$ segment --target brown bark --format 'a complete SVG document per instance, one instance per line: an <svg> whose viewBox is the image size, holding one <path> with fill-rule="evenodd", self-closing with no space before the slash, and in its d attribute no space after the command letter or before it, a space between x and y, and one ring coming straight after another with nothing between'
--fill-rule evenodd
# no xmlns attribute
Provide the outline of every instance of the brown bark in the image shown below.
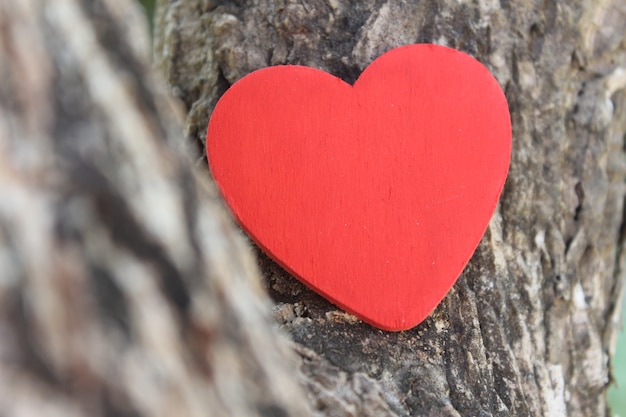
<svg viewBox="0 0 626 417"><path fill-rule="evenodd" d="M201 143L210 112L223 90L241 77L257 68L284 63L301 64L322 69L351 82L377 56L393 47L416 42L438 42L470 53L490 68L505 90L512 113L514 144L512 165L501 203L477 252L450 294L426 322L409 332L385 333L358 322L303 287L259 253L278 323L293 339L300 358L300 374L316 414L333 416L432 415L546 415L606 415L605 390L610 381L609 358L615 335L623 262L624 155L623 140L626 127L626 5L620 0L555 2L501 0L455 1L287 1L252 0L232 1L162 0L156 28L156 58L171 87L187 106L187 132Z"/></svg>

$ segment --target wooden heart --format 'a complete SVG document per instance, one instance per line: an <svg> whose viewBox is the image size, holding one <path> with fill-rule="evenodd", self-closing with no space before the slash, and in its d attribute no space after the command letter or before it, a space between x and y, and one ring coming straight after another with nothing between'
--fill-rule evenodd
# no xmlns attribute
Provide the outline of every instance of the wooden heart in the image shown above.
<svg viewBox="0 0 626 417"><path fill-rule="evenodd" d="M441 46L422 44L396 48L375 60L352 86L323 71L301 66L277 66L255 71L234 84L218 102L208 126L207 149L210 168L222 194L240 225L267 254L295 277L332 302L378 328L397 331L410 328L423 321L449 291L474 252L495 209L508 172L511 144L511 127L507 101L497 81L482 64L464 53Z"/></svg>

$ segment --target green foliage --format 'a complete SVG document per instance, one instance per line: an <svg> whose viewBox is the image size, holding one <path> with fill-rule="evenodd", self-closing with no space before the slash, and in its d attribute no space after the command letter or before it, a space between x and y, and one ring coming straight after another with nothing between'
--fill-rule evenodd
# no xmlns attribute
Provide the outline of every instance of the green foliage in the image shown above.
<svg viewBox="0 0 626 417"><path fill-rule="evenodd" d="M622 331L618 340L618 346L612 363L614 376L616 381L609 390L609 403L612 411L615 417L626 417L626 334L622 326ZM626 323L626 301L624 299L622 311L622 323Z"/></svg>
<svg viewBox="0 0 626 417"><path fill-rule="evenodd" d="M144 8L148 17L150 25L151 31L153 28L153 19L156 0L139 0L139 1Z"/></svg>

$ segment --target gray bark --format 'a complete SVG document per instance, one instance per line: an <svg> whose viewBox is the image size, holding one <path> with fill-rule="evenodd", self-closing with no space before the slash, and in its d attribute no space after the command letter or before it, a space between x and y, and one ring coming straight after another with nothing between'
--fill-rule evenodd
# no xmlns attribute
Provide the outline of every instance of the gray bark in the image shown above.
<svg viewBox="0 0 626 417"><path fill-rule="evenodd" d="M519 0L433 1L336 0L292 1L246 0L236 1L162 0L158 11L155 48L157 62L172 91L184 102L188 115L185 130L201 147L211 109L225 89L250 71L271 65L290 63L320 68L352 83L371 61L392 47L419 42L440 43L465 51L488 66L502 85L511 108L513 127L512 166L500 204L479 248L457 284L428 320L409 332L386 333L359 322L303 287L263 255L257 252L280 327L290 335L299 358L299 373L314 413L321 416L466 416L508 415L597 416L606 415L605 393L611 378L609 364L615 338L624 264L624 136L626 127L626 4L622 0L526 1Z"/></svg>

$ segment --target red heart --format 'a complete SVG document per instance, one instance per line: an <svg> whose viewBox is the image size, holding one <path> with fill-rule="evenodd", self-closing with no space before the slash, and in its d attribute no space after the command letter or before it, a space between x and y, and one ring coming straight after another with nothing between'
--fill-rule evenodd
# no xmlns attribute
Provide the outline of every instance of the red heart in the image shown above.
<svg viewBox="0 0 626 417"><path fill-rule="evenodd" d="M511 145L511 128L507 102L498 83L482 64L462 52L439 46L422 44L396 48L375 60L352 86L320 70L298 66L276 66L254 72L234 84L219 101L210 120L207 137L207 151L211 170L226 201L239 223L260 247L290 273L335 304L374 326L387 330L409 329L424 320L450 289L477 247L495 208L508 171Z"/></svg>

